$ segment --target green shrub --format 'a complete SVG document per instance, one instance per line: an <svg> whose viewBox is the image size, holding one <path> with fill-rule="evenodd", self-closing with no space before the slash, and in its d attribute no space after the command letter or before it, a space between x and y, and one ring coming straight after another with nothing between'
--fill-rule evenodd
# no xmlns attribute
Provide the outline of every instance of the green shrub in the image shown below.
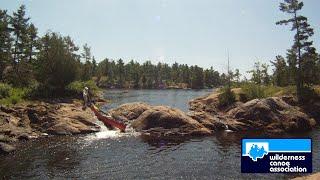
<svg viewBox="0 0 320 180"><path fill-rule="evenodd" d="M63 97L64 94L65 93L55 87L49 85L45 85L41 84L37 86L30 89L30 94L29 94L31 98L36 98L34 99L41 98L48 98Z"/></svg>
<svg viewBox="0 0 320 180"><path fill-rule="evenodd" d="M261 98L265 98L267 93L266 94L265 88L259 85L258 85L251 83L250 84L246 84L241 87L243 95L243 96L242 100L243 99L247 101L258 98L258 99Z"/></svg>
<svg viewBox="0 0 320 180"><path fill-rule="evenodd" d="M224 107L222 106L227 106L233 104L236 100L234 92L232 92L230 88L225 88L221 89L221 92L218 97L219 101L219 106Z"/></svg>
<svg viewBox="0 0 320 180"><path fill-rule="evenodd" d="M289 95L296 96L296 88L295 86L291 86L281 87L270 85L259 85L252 83L246 83L241 85L241 93L237 94L239 95L239 100L243 102L245 102L254 99L259 99L269 97L280 96Z"/></svg>
<svg viewBox="0 0 320 180"><path fill-rule="evenodd" d="M67 90L75 93L80 94L85 86L84 83L84 82L79 81L75 81L71 83L67 86Z"/></svg>
<svg viewBox="0 0 320 180"><path fill-rule="evenodd" d="M82 95L82 90L83 92L84 87L88 87L93 95L96 95L99 90L99 89L95 83L94 81L90 80L88 81L83 82L81 81L75 81L71 83L67 86L67 90L70 95L78 95L78 96Z"/></svg>
<svg viewBox="0 0 320 180"><path fill-rule="evenodd" d="M27 88L11 88L9 92L9 95L7 97L0 99L0 103L3 104L9 105L14 104L16 104L24 100L28 95L29 89Z"/></svg>
<svg viewBox="0 0 320 180"><path fill-rule="evenodd" d="M4 83L0 83L0 99L8 97L10 94L10 90L13 88L9 85Z"/></svg>

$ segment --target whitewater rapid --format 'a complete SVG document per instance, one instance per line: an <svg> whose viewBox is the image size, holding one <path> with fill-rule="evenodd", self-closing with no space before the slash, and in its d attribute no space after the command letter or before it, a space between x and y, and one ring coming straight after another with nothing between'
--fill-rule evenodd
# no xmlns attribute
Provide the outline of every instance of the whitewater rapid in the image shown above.
<svg viewBox="0 0 320 180"><path fill-rule="evenodd" d="M84 140L91 141L103 139L117 139L121 137L138 136L141 134L139 133L134 131L130 126L126 128L126 129L125 133L121 132L117 129L111 130L106 127L102 122L98 121L95 123L100 126L100 131L92 134L87 135Z"/></svg>

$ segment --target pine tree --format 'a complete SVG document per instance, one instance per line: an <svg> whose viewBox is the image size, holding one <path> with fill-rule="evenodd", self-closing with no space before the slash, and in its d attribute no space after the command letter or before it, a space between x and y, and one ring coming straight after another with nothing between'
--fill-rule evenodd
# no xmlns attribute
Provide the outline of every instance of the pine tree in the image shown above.
<svg viewBox="0 0 320 180"><path fill-rule="evenodd" d="M193 67L192 65L191 70L192 73L191 78L191 88L195 89L199 89L203 88L204 83L203 80L204 80L203 75L203 69L199 67L196 65Z"/></svg>
<svg viewBox="0 0 320 180"><path fill-rule="evenodd" d="M0 81L3 81L3 75L5 68L7 68L11 63L11 55L12 39L10 35L11 30L10 30L9 26L10 16L8 15L6 10L0 10Z"/></svg>
<svg viewBox="0 0 320 180"><path fill-rule="evenodd" d="M254 64L254 68L251 70L247 72L252 74L251 79L251 81L255 83L260 85L261 83L262 85L262 77L261 66L260 62L255 62Z"/></svg>
<svg viewBox="0 0 320 180"><path fill-rule="evenodd" d="M14 12L10 22L11 26L12 26L14 38L13 51L13 60L12 64L13 64L14 75L12 79L10 80L14 85L19 86L26 86L29 82L30 78L32 77L30 63L29 65L27 50L29 49L28 44L28 30L29 26L28 22L30 18L26 17L25 18L26 14L25 6L21 5L17 11L18 12Z"/></svg>
<svg viewBox="0 0 320 180"><path fill-rule="evenodd" d="M271 61L272 64L275 68L273 74L273 80L275 85L280 86L287 86L289 82L289 78L288 73L289 75L289 69L284 58L280 55L275 57L277 58L273 61Z"/></svg>
<svg viewBox="0 0 320 180"><path fill-rule="evenodd" d="M92 76L96 76L97 72L97 63L93 55L92 60Z"/></svg>
<svg viewBox="0 0 320 180"><path fill-rule="evenodd" d="M59 34L53 33L48 33L40 39L39 52L37 59L37 79L42 85L46 91L42 92L44 96L63 95L65 88L68 84L76 79L78 59L73 58L76 56L70 52L67 48L67 44L64 37L60 36Z"/></svg>
<svg viewBox="0 0 320 180"><path fill-rule="evenodd" d="M265 85L269 85L270 83L270 77L268 73L269 65L268 65L265 63L261 65L261 70L262 68L261 72L262 76L262 81Z"/></svg>
<svg viewBox="0 0 320 180"><path fill-rule="evenodd" d="M240 77L241 75L239 69L235 69L234 78L237 83L241 82L240 81Z"/></svg>
<svg viewBox="0 0 320 180"><path fill-rule="evenodd" d="M13 54L14 58L14 63L16 64L20 62L25 55L25 51L27 47L27 40L28 26L28 22L30 18L25 17L25 6L23 5L21 5L17 11L18 12L14 12L12 17L11 20L11 24L13 28L13 33L15 37L14 41L14 50Z"/></svg>
<svg viewBox="0 0 320 180"><path fill-rule="evenodd" d="M308 20L305 16L299 15L299 12L302 8L304 4L298 0L284 0L284 2L280 4L280 10L290 15L290 18L288 19L277 22L276 24L279 25L286 24L284 25L291 24L292 26L291 31L295 31L294 43L292 47L292 52L296 54L297 61L294 65L297 69L296 80L296 84L298 100L301 101L303 97L302 96L302 91L305 85L306 81L303 74L307 70L303 68L306 58L306 54L313 52L314 48L312 46L313 42L309 39L314 33L308 22Z"/></svg>
<svg viewBox="0 0 320 180"><path fill-rule="evenodd" d="M119 88L123 88L124 84L125 71L124 67L124 63L122 59L119 59L117 62L117 73L118 81L117 83Z"/></svg>
<svg viewBox="0 0 320 180"><path fill-rule="evenodd" d="M172 82L177 83L178 82L179 74L178 68L179 66L177 62L176 62L172 65L171 72L171 78Z"/></svg>
<svg viewBox="0 0 320 180"><path fill-rule="evenodd" d="M85 81L89 80L90 79L92 75L92 71L91 56L91 49L86 43L83 47L83 54L82 52L81 56L84 62L84 65L82 71L81 79Z"/></svg>
<svg viewBox="0 0 320 180"><path fill-rule="evenodd" d="M35 57L34 58L35 52L34 48L38 47L37 46L37 29L34 25L34 24L31 23L27 30L27 41L26 56L28 56L28 62L31 63L32 63Z"/></svg>
<svg viewBox="0 0 320 180"><path fill-rule="evenodd" d="M286 59L287 57L288 69L288 82L290 85L294 85L297 84L297 52L296 54L295 49L289 49L288 51L287 49Z"/></svg>
<svg viewBox="0 0 320 180"><path fill-rule="evenodd" d="M91 59L91 48L87 45L89 44L85 44L83 47L83 53L81 55L84 61L84 62L92 60Z"/></svg>

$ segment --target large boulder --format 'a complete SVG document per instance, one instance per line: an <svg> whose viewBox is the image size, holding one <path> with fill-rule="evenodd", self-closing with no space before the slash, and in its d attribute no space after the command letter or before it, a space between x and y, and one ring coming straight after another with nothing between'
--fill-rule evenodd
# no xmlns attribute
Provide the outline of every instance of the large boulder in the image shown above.
<svg viewBox="0 0 320 180"><path fill-rule="evenodd" d="M28 140L28 139L40 136L46 133L58 135L64 135L86 133L94 132L99 131L99 127L94 122L96 121L95 117L92 112L88 109L84 111L82 109L82 104L74 102L70 103L54 102L50 103L40 102L33 102L32 104L18 105L14 107L10 108L4 106L0 106L0 135L8 137L12 140L9 141L24 140Z"/></svg>
<svg viewBox="0 0 320 180"><path fill-rule="evenodd" d="M313 117L317 117L316 112L320 112L314 110L315 105L311 106L314 109L308 111L304 108L299 107L298 104L294 98L290 96L278 97L273 97L261 99L255 99L245 103L237 102L227 107L222 108L218 106L219 102L218 96L220 92L214 92L208 95L194 99L189 102L191 112L189 112L189 116L196 120L203 125L208 128L215 131L223 130L227 129L235 131L261 130L268 133L277 133L306 131L310 130L315 126L316 122ZM239 91L239 89L235 89L232 91Z"/></svg>
<svg viewBox="0 0 320 180"><path fill-rule="evenodd" d="M205 95L201 97L196 98L189 101L189 110L199 112L203 111L208 113L212 115L217 115L221 113L221 112L225 112L241 104L241 102L237 102L232 104L228 106L220 106L219 103L219 96L221 93L218 88L216 90L209 94ZM231 90L231 91L236 94L240 94L241 93L241 89L239 88L235 88Z"/></svg>
<svg viewBox="0 0 320 180"><path fill-rule="evenodd" d="M84 111L82 110L80 105L71 104L67 103L60 103L55 105L40 105L36 106L34 105L29 105L27 111L28 116L30 120L32 127L42 132L57 135L62 135L79 134L95 132L99 131L99 126L93 123L95 121L94 116L88 109Z"/></svg>
<svg viewBox="0 0 320 180"><path fill-rule="evenodd" d="M204 96L194 99L189 101L189 110L194 111L200 112L202 111L207 112L213 115L219 114L218 113L218 104L219 100L218 99L219 93L214 92L214 93Z"/></svg>
<svg viewBox="0 0 320 180"><path fill-rule="evenodd" d="M47 129L47 131L49 134L60 135L64 135L81 134L94 132L98 131L96 127L90 127L80 122L69 120L71 121L63 122L58 122L53 125Z"/></svg>
<svg viewBox="0 0 320 180"><path fill-rule="evenodd" d="M5 106L0 106L0 137L6 137L7 141L13 142L19 139L29 139L29 137L33 135L32 129L29 124L29 120L24 111L20 106L17 106L13 108L3 107ZM0 142L1 140L3 138L0 138Z"/></svg>
<svg viewBox="0 0 320 180"><path fill-rule="evenodd" d="M279 97L269 97L271 98L259 99L255 99L250 101L230 110L227 114L230 117L242 122L245 122L250 125L252 129L263 129L267 131L274 132L274 131L279 132L283 131L286 132L294 132L311 130L316 124L315 120L303 112L297 107L292 106L288 104Z"/></svg>
<svg viewBox="0 0 320 180"><path fill-rule="evenodd" d="M165 106L151 106L147 104L143 103L130 103L122 105L118 108L110 110L110 114L116 119L119 119L128 123L131 122L131 126L137 131L152 135L163 136L185 136L183 135L199 136L208 135L212 134L210 130L205 127L197 121L188 116L183 112L177 109L172 108Z"/></svg>
<svg viewBox="0 0 320 180"><path fill-rule="evenodd" d="M136 119L145 111L152 108L151 107L151 106L145 103L139 102L135 102L137 103L127 103L120 106L114 109L112 109L108 112L116 119L122 121L127 124L131 123L131 121Z"/></svg>
<svg viewBox="0 0 320 180"><path fill-rule="evenodd" d="M15 147L11 145L19 140L27 140L41 136L45 136L49 134L58 135L67 135L87 133L96 132L100 130L100 127L94 123L96 120L94 114L88 109L84 111L81 104L76 102L69 103L55 102L50 103L38 102L34 102L31 104L17 105L11 108L3 106L0 106L0 154L6 154L15 150Z"/></svg>

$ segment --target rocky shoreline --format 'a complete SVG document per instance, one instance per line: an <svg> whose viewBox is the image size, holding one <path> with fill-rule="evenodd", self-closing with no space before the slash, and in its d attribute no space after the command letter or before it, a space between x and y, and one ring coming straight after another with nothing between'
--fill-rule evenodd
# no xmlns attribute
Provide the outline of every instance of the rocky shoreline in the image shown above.
<svg viewBox="0 0 320 180"><path fill-rule="evenodd" d="M114 109L109 110L109 114L116 120L121 121L130 126L136 131L151 137L170 137L195 136L208 136L223 131L243 132L254 131L263 132L267 134L277 134L302 132L311 130L319 123L320 103L315 103L308 106L299 106L296 100L292 96L272 97L261 99L256 99L246 102L237 102L227 107L219 107L218 93L217 91L205 96L194 99L189 102L189 112L184 112L178 109L165 106L152 106L145 103L137 102L124 104ZM35 101L31 103L18 105L14 107L8 107L0 106L0 153L8 153L14 150L14 144L20 140L25 140L52 135L72 135L96 132L100 130L99 126L95 124L97 120L93 113L88 108L82 111L82 103L78 100L68 100L60 101L59 100L47 102Z"/></svg>
<svg viewBox="0 0 320 180"><path fill-rule="evenodd" d="M219 107L219 99L218 101L219 92L214 92L205 96L189 101L190 111L186 113L174 108L163 106L152 106L141 102L124 104L117 108L110 110L109 113L116 119L132 125L135 130L153 136L204 136L211 135L217 132L226 130L236 132L259 131L268 134L278 134L304 132L312 130L319 121L319 117L313 115L320 112L320 104L316 103L312 105L313 109L313 114L308 112L304 107L300 107L295 99L291 96L273 97L262 99L255 99L244 103L239 101L227 107Z"/></svg>
<svg viewBox="0 0 320 180"><path fill-rule="evenodd" d="M20 140L27 140L40 137L44 137L50 135L70 135L97 132L101 128L95 124L96 119L89 109L83 111L81 102L74 100L66 100L64 101L38 102L35 101L31 103L16 105L18 106L10 107L0 106L0 153L8 153L15 150L14 144Z"/></svg>
<svg viewBox="0 0 320 180"><path fill-rule="evenodd" d="M262 131L268 134L273 134L292 133L309 131L316 126L318 120L319 122L319 117L315 116L302 107L298 105L298 103L292 96L272 97L261 99L254 99L244 103L238 101L227 107L219 107L218 97L220 93L213 93L206 96L195 99L189 102L191 113L190 111L190 116L194 118L213 131L228 129L236 132L241 131L255 130ZM316 103L311 105L313 108L313 114L316 111L320 112L320 103Z"/></svg>

